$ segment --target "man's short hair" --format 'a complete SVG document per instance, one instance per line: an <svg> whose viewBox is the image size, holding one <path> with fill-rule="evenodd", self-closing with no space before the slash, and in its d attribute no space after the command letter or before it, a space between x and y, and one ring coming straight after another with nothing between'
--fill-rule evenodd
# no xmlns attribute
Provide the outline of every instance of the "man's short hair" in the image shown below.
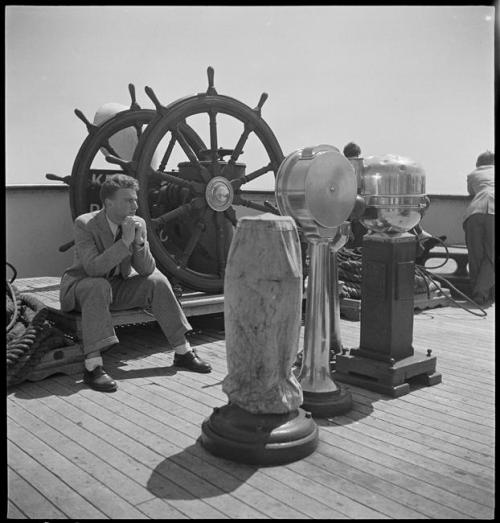
<svg viewBox="0 0 500 523"><path fill-rule="evenodd" d="M476 163L476 167L478 167L486 165L494 165L494 153L488 150L480 154L477 159Z"/></svg>
<svg viewBox="0 0 500 523"><path fill-rule="evenodd" d="M138 192L139 186L138 181L134 178L130 176L123 174L116 174L107 178L102 184L100 190L100 199L103 206L106 198L112 198L113 196L118 190L123 188L128 189L133 189Z"/></svg>
<svg viewBox="0 0 500 523"><path fill-rule="evenodd" d="M351 158L358 157L361 155L361 150L359 146L355 143L354 142L350 142L343 148L343 153L347 158Z"/></svg>

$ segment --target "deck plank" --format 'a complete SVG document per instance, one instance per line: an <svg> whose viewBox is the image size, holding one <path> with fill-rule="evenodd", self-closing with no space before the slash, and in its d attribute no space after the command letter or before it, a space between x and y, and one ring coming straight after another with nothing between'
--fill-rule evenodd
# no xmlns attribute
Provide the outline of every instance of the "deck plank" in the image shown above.
<svg viewBox="0 0 500 523"><path fill-rule="evenodd" d="M22 441L22 446L31 453L36 452L41 464L63 480L67 485L78 493L107 517L115 519L130 517L141 519L145 516L123 499L110 490L105 483L100 483L99 488L95 488L96 482L92 476L79 468L68 459L37 438L35 434L30 433L15 422L11 422L9 427L13 440Z"/></svg>
<svg viewBox="0 0 500 523"><path fill-rule="evenodd" d="M77 395L63 398L51 396L51 405L60 413L76 423L80 422L85 429L97 436L99 440L112 442L111 446L122 451L130 456L135 456L132 465L136 478L140 479L144 486L148 488L152 473L163 460L163 456L152 449L138 442L92 415L87 414L85 410L79 407L89 407L89 402L84 398ZM227 518L225 514L212 507L209 502L198 501L195 496L189 490L189 485L179 486L175 480L161 474L163 483L157 487L172 496L170 502L175 503L175 507L183 513L187 507L189 517L204 517ZM175 451L174 447L167 443L171 446L170 451ZM103 453L103 459L109 457ZM79 406L77 408L72 400ZM32 384L34 388L39 386ZM91 408L95 406L90 403Z"/></svg>
<svg viewBox="0 0 500 523"><path fill-rule="evenodd" d="M199 424L197 424L195 425L197 432L199 429ZM337 495L337 497L342 496L342 492L338 492ZM165 412L160 415L166 416L167 414L167 412ZM316 503L315 509L316 511L318 510L318 506ZM201 421L203 419L201 416L200 419L197 421ZM148 404L147 403L143 406L146 407L147 407ZM145 424L147 421L148 420L144 420ZM301 505L301 509L303 507L302 503ZM331 511L329 513L331 516ZM148 413L151 415L151 412ZM298 478L299 480L302 478ZM178 373L181 374L183 373Z"/></svg>
<svg viewBox="0 0 500 523"><path fill-rule="evenodd" d="M26 496L25 504L17 501L19 496L23 497L22 493L15 481L15 475L12 484L9 476L8 485L9 497L27 513L32 514L28 507L34 502L34 510L39 505L38 511L31 516L35 519L57 517L50 514L55 514L54 506L67 517L74 519L101 519L106 517L104 513L100 511L65 483L54 473L34 459L31 455L39 457L40 453L31 451L23 441L20 447L8 440L7 445L7 453L10 466L15 473L29 483L33 492L24 491ZM44 499L51 503L46 504Z"/></svg>
<svg viewBox="0 0 500 523"><path fill-rule="evenodd" d="M457 447L466 451L476 453L480 456L489 459L494 455L492 445L481 444L462 437L454 433L439 431L432 427L425 426L417 420L408 419L400 415L396 412L386 412L379 408L373 410L367 405L361 405L361 396L355 396L357 401L356 406L356 411L364 415L365 419L369 416L373 419L389 422L395 431L400 427L410 429L414 434L419 435L423 438L428 438L429 443L435 440L448 446L449 451Z"/></svg>
<svg viewBox="0 0 500 523"><path fill-rule="evenodd" d="M412 420L421 424L422 428L430 429L440 434L458 435L465 442L469 442L472 444L481 444L492 448L494 434L491 433L491 429L482 432L478 431L472 426L470 427L460 428L450 423L443 423L439 416L431 417L425 409L411 409L411 416L408 416L408 408L399 403L387 405L386 401L366 395L366 391L352 386L351 390L355 391L356 395L356 401L360 404L365 405L372 409L375 401L377 405L377 411L381 411L388 414L392 414L399 417Z"/></svg>
<svg viewBox="0 0 500 523"><path fill-rule="evenodd" d="M223 323L217 317L204 319L189 338L199 354L213 365L211 374L195 374L172 367L173 354L157 323L116 328L121 343L104 354L105 367L120 384L117 393L104 394L91 390L81 382L81 373L53 376L38 382L25 382L8 390L8 517L47 519L123 517L137 519L231 518L420 519L425 518L492 519L495 507L495 384L494 307L488 310L487 318L480 318L452 305L415 314L413 343L417 351L431 350L444 381L436 386L412 388L411 393L396 399L352 385L353 407L347 414L328 420L316 420L320 430L320 444L315 453L299 461L278 467L252 467L213 456L200 445L201 424L214 407L228 403L221 384L227 372ZM28 288L54 301L59 297L54 278L30 279ZM340 319L344 348L359 346L359 323ZM303 347L304 330L301 326L299 349Z"/></svg>
<svg viewBox="0 0 500 523"><path fill-rule="evenodd" d="M149 519L189 519L185 514L176 509L171 505L164 500L159 498L153 498L153 499L146 501L142 503L137 506L141 511L148 515Z"/></svg>
<svg viewBox="0 0 500 523"><path fill-rule="evenodd" d="M335 458L347 459L349 464L357 462L359 467L366 472L370 472L389 481L396 482L413 492L419 494L441 506L434 517L462 517L467 514L478 517L487 517L477 515L474 509L480 509L481 514L491 514L491 508L467 498L472 497L476 499L490 498L493 494L487 490L483 491L480 487L473 487L463 482L461 477L448 476L447 471L435 469L434 466L421 466L414 464L421 462L417 459L408 458L406 453L399 452L389 445L375 445L373 441L368 438L362 438L358 436L350 438L335 431L324 437L324 441L329 444L324 446L319 451ZM463 511L459 513L458 506Z"/></svg>
<svg viewBox="0 0 500 523"><path fill-rule="evenodd" d="M343 513L338 513L333 510L336 506L342 502L343 494L338 492L334 501L326 500L327 506L323 503L319 503L308 497L303 495L301 491L285 487L283 484L277 484L270 478L260 478L258 481L259 487L264 489L265 492L274 492L274 495L278 495L281 501L290 504L300 506L300 512L295 511L295 517L303 517L308 515L315 517L345 517ZM135 422L134 426L147 427L151 426L152 412L148 411L149 417L143 417L139 420L137 416L148 404L143 402L133 417ZM199 426L204 417L202 414L197 421L198 423L191 423L183 427L193 439L193 443L199 435ZM137 436L152 442L147 445L159 449L164 444L162 439L154 438L148 433L146 437L143 430L139 430ZM356 513L366 515L362 517L380 517L377 512L367 508L359 506ZM163 405L167 410L161 412L160 416L162 419L168 416L168 405L166 407L163 401L158 402ZM262 503L262 491L255 500L260 510ZM186 433L179 440L179 449L183 448L180 445L186 444ZM128 411L128 416L132 415L130 409L130 403L127 402ZM169 441L174 441L175 435L169 434ZM174 456L170 456L169 460L178 460L181 458ZM281 506L280 513L281 518L285 512ZM134 396L141 396L132 392L130 402ZM121 410L115 407L108 412ZM112 426L118 426L116 419ZM240 466L245 471L248 467L244 466ZM162 434L165 434L165 428L162 428ZM182 462L187 458L183 455ZM157 393L153 393L155 397L158 397ZM220 477L220 470L216 472ZM205 452L206 457L210 456ZM132 426L128 430L133 430ZM94 406L90 408L93 410Z"/></svg>
<svg viewBox="0 0 500 523"><path fill-rule="evenodd" d="M420 425L416 424L411 428L406 427L399 416L381 416L378 411L373 413L379 415L366 415L369 411L360 411L359 407L346 414L346 418L354 422L363 420L363 425L380 429L381 433L390 433L398 436L404 439L423 445L430 450L439 450L443 455L445 460L455 457L462 458L473 463L487 467L492 467L493 461L493 457L489 448L490 454L485 454L474 449L463 447L441 438L434 430L429 433L422 433Z"/></svg>
<svg viewBox="0 0 500 523"><path fill-rule="evenodd" d="M128 477L115 468L111 467L102 460L102 453L99 446L91 446L93 453L82 447L78 431L73 432L73 439L53 428L45 420L54 418L57 414L39 406L31 413L29 408L26 408L26 404L16 405L11 405L10 410L17 423L28 426L34 430L36 435L57 451L69 459L83 470L89 472L96 480L108 485L110 489L122 497L125 503L135 505L153 498L152 494L145 489L141 489L139 484ZM69 429L67 432L72 433Z"/></svg>
<svg viewBox="0 0 500 523"><path fill-rule="evenodd" d="M152 439L152 437L144 433L144 422L148 422L148 416L144 416L139 425L135 421L126 427L129 434L134 431L134 428L137 429L137 433L136 437L148 441ZM154 448L156 452L159 449L164 450L162 456L170 454L171 455L175 455L172 448L165 448L165 439L156 438L153 443L148 444L148 448ZM91 412L95 412L94 408L100 403L99 399L101 395L98 394L93 396L97 402L93 404L87 400L89 399L84 397L84 407L88 407ZM186 434L179 434L177 438L179 445L177 449L180 452L186 445L188 443ZM106 414L107 417L111 416L113 412L119 412L121 408L122 410L124 405L115 406L116 402L112 402L113 405ZM290 508L288 512L288 517L304 517L304 515ZM169 437L169 441L175 441L175 434L174 436L166 431L164 426L161 431L158 431L163 437L166 432ZM262 492L259 495L255 497L256 506L265 505L262 501ZM115 395L105 395L105 400L111 401ZM140 412L144 412L144 405L147 409L147 403L142 403ZM281 514L287 514L287 510L282 507L280 509ZM131 412L129 407L127 405L127 416L130 416ZM87 392L91 393L95 392L85 389L81 392ZM248 512L249 508L242 507ZM275 510L274 515L279 517ZM163 417L168 415L165 411ZM61 411L61 407L58 406L58 410ZM174 426L179 423L174 422ZM243 509L240 513L245 513ZM198 488L197 494L200 493ZM187 488L190 488L188 484ZM258 513L256 516L259 517Z"/></svg>
<svg viewBox="0 0 500 523"><path fill-rule="evenodd" d="M476 475L480 477L486 477L491 480L491 473L493 469L493 461L492 459L485 465L476 464L456 454L451 454L446 450L442 450L431 445L426 441L424 443L417 441L406 432L397 432L393 430L391 424L372 422L368 419L366 423L361 423L362 417L355 416L351 411L345 415L335 417L332 422L344 426L348 425L350 429L366 435L399 448L405 449L412 453L422 455L436 461L437 463L450 464L455 468L472 475Z"/></svg>
<svg viewBox="0 0 500 523"><path fill-rule="evenodd" d="M389 430L381 430L369 425L361 426L359 422L351 422L347 417L339 416L331 420L338 428L335 434L348 436L357 443L363 442L370 447L382 447L384 452L415 465L431 467L436 471L448 477L459 475L461 481L471 486L481 486L486 489L493 479L493 470L487 467L475 465L467 460L442 453L424 445L420 445L394 434Z"/></svg>
<svg viewBox="0 0 500 523"><path fill-rule="evenodd" d="M7 478L9 489L8 518L35 519L35 518L48 519L62 519L66 517L64 513L60 510L27 481L17 473L10 467L7 468Z"/></svg>
<svg viewBox="0 0 500 523"><path fill-rule="evenodd" d="M143 466L128 453L111 445L110 442L99 437L91 431L88 431L82 420L78 417L66 417L61 411L60 402L50 400L53 398L42 397L32 409L36 415L41 416L48 424L79 443L83 448L94 452L99 448L99 455L108 466L120 469L123 474L137 483L137 496L141 496L139 492L144 491L144 498L153 497L147 489L147 482L151 474L150 469ZM179 513L185 516L196 517L203 513L203 505L199 511L197 505L188 510L186 515L173 507L164 506L164 511L175 514ZM29 384L33 393L31 397L35 399L40 395L39 391L44 392L37 384ZM31 407L31 402L27 405Z"/></svg>
<svg viewBox="0 0 500 523"><path fill-rule="evenodd" d="M164 392L159 390L159 386L157 392L156 387L157 385L158 387L158 383L156 383L154 394L154 396L156 399L156 401L162 402L157 399L159 396L163 396L163 394L169 394L167 391L166 393ZM144 362L139 362L135 361L136 366L137 365L140 365ZM199 420L200 424L203 418L203 415L200 415L200 416ZM470 488L465 485L463 486L468 489ZM166 411L164 415L168 415L168 413ZM196 425L196 430L198 430L198 425ZM457 514L454 514L455 517L458 517ZM142 379L147 381L146 378L144 378ZM447 514L449 513L447 512L446 512ZM197 420L192 420L195 421Z"/></svg>
<svg viewBox="0 0 500 523"><path fill-rule="evenodd" d="M28 516L24 513L10 500L8 500L7 505L7 519L28 519ZM18 486L16 495L23 495L27 497L29 502L32 502L33 491L28 490L23 494L23 486ZM36 511L38 514L41 508L35 501ZM64 517L61 512L60 518ZM56 520L56 515L52 517ZM14 483L15 479L10 482Z"/></svg>

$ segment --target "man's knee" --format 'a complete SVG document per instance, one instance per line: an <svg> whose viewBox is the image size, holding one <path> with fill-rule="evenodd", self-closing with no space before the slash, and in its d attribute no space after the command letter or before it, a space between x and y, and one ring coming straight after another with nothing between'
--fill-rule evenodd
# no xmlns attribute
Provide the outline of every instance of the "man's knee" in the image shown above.
<svg viewBox="0 0 500 523"><path fill-rule="evenodd" d="M166 276L156 269L153 273L146 278L147 283L155 288L161 287L165 287L171 290L171 284Z"/></svg>
<svg viewBox="0 0 500 523"><path fill-rule="evenodd" d="M104 301L107 303L111 303L112 299L112 288L108 280L104 278L94 277L88 277L79 281L75 290L77 298L80 302L88 300L95 300Z"/></svg>
<svg viewBox="0 0 500 523"><path fill-rule="evenodd" d="M147 287L147 292L150 300L160 299L161 300L165 299L169 303L175 300L175 295L173 291L172 287L167 277L157 270L156 269L153 273L146 278L145 284Z"/></svg>

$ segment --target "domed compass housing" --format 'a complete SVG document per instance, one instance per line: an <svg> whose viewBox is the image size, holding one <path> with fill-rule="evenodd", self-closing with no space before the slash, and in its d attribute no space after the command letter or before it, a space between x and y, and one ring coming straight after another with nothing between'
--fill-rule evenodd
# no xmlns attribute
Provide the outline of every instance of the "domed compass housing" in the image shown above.
<svg viewBox="0 0 500 523"><path fill-rule="evenodd" d="M365 198L366 210L360 220L365 227L374 232L396 235L409 231L419 223L423 213L429 205L429 200L425 193L425 172L421 165L408 158L391 154L383 156L373 156L365 159L361 182L361 195Z"/></svg>

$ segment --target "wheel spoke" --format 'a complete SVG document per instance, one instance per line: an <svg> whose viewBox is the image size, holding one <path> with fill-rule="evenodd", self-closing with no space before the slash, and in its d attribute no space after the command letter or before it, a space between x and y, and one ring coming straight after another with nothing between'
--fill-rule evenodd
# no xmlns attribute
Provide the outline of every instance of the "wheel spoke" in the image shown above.
<svg viewBox="0 0 500 523"><path fill-rule="evenodd" d="M280 214L279 209L273 204L270 201L266 200L265 199L264 204L268 209L271 212L278 215Z"/></svg>
<svg viewBox="0 0 500 523"><path fill-rule="evenodd" d="M180 145L187 156L189 161L197 165L201 165L195 153L187 141L185 137L180 128L180 124L176 126L175 135Z"/></svg>
<svg viewBox="0 0 500 523"><path fill-rule="evenodd" d="M103 147L109 152L109 154L117 157L121 157L118 154L110 144L108 139L103 143Z"/></svg>
<svg viewBox="0 0 500 523"><path fill-rule="evenodd" d="M242 185L247 183L259 177L272 170L274 170L275 167L272 161L269 164L258 169L247 175L241 177L235 180L232 180L231 182L235 190L239 189Z"/></svg>
<svg viewBox="0 0 500 523"><path fill-rule="evenodd" d="M195 198L187 203L183 204L176 209L168 212L157 218L151 220L154 225L158 227L171 221L182 216L190 214L193 210L203 208L206 204L203 198Z"/></svg>
<svg viewBox="0 0 500 523"><path fill-rule="evenodd" d="M184 269L188 263L189 259L193 252L201 237L206 225L205 220L211 210L208 206L203 215L197 222L195 226L194 231L188 242L184 251L179 259L179 268Z"/></svg>
<svg viewBox="0 0 500 523"><path fill-rule="evenodd" d="M220 173L220 167L218 161L218 156L217 152L218 148L217 127L216 116L217 112L213 109L208 111L209 117L210 137L210 141L211 159L213 171L213 176L218 176Z"/></svg>
<svg viewBox="0 0 500 523"><path fill-rule="evenodd" d="M164 155L162 159L158 169L159 171L163 171L169 159L176 141L176 137L174 133L171 133L171 138L168 145Z"/></svg>
<svg viewBox="0 0 500 523"><path fill-rule="evenodd" d="M166 181L175 184L175 185L185 187L191 190L197 195L204 194L205 188L202 183L190 180L187 180L171 172L157 171L151 168L151 173L150 175L151 181L159 181L157 182Z"/></svg>
<svg viewBox="0 0 500 523"><path fill-rule="evenodd" d="M127 174L135 178L136 172L136 162L123 160L123 159L117 156L110 155L106 155L105 159L109 163L119 165L125 172Z"/></svg>
<svg viewBox="0 0 500 523"><path fill-rule="evenodd" d="M275 210L265 205L262 205L258 203L241 198L242 196L236 195L233 201L235 205L240 205L260 211L265 212L271 212L275 214L280 214L276 208Z"/></svg>
<svg viewBox="0 0 500 523"><path fill-rule="evenodd" d="M138 124L134 125L134 129L135 128L138 140L140 140L140 139L142 135L142 126L143 125Z"/></svg>
<svg viewBox="0 0 500 523"><path fill-rule="evenodd" d="M244 130L240 137L238 141L228 162L228 164L232 164L236 163L236 162L243 151L243 148L250 134L254 129L249 126L245 124Z"/></svg>
<svg viewBox="0 0 500 523"><path fill-rule="evenodd" d="M224 211L224 214L226 217L232 224L235 228L237 225L237 220L235 211L233 207L231 207Z"/></svg>
<svg viewBox="0 0 500 523"><path fill-rule="evenodd" d="M207 184L210 180L210 175L201 163L193 150L189 144L181 130L181 124L178 124L176 128L175 133L177 140L191 163L192 163L198 167L201 175Z"/></svg>

